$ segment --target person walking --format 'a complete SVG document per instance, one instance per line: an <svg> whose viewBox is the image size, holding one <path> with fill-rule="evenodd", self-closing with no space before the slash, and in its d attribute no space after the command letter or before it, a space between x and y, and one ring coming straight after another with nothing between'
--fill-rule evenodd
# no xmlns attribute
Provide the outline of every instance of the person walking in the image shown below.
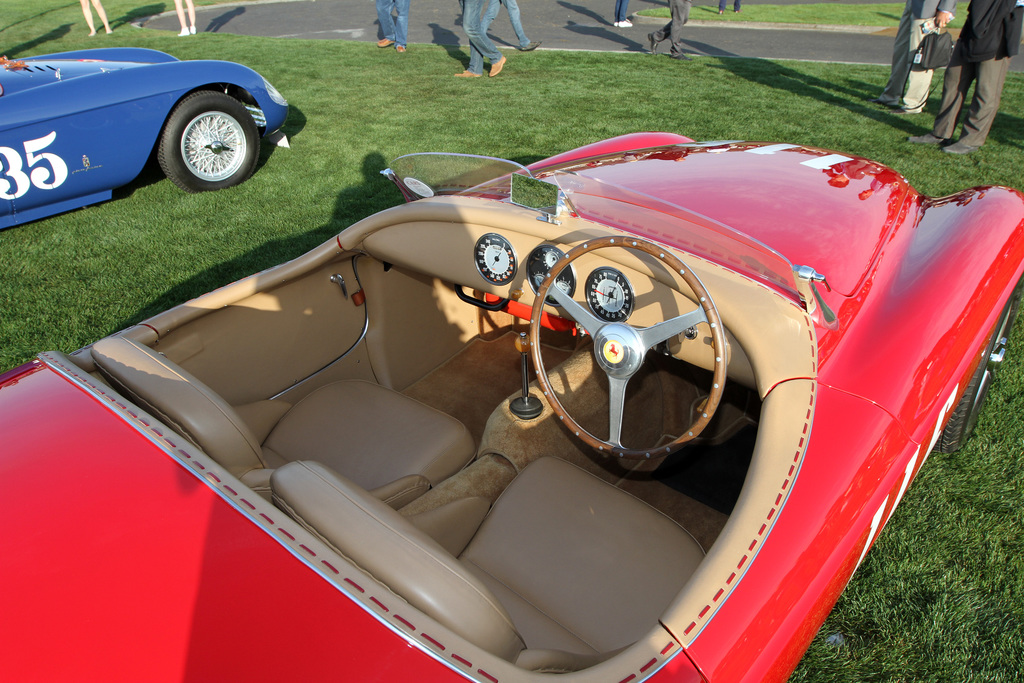
<svg viewBox="0 0 1024 683"><path fill-rule="evenodd" d="M930 133L907 138L910 143L936 145L945 144L942 151L955 154L970 154L982 146L986 140L997 113L1010 60L1019 50L1024 20L1024 0L970 0L966 25L960 36L945 74L939 112ZM947 145L955 132L971 82L975 85L974 95L958 141Z"/></svg>
<svg viewBox="0 0 1024 683"><path fill-rule="evenodd" d="M187 6L188 14L188 24L186 24L186 18L185 11L183 7L182 0L175 0L176 11L181 27L179 37L196 34L195 22L196 24L195 9L193 0L184 0Z"/></svg>
<svg viewBox="0 0 1024 683"><path fill-rule="evenodd" d="M463 0L463 27L470 45L470 61L467 69L463 72L454 75L458 77L478 77L482 75L484 57L491 62L489 77L496 77L503 69L506 59L497 48L487 35L490 22L485 23L484 10L484 0Z"/></svg>
<svg viewBox="0 0 1024 683"><path fill-rule="evenodd" d="M718 13L720 15L724 14L727 4L727 0L719 0ZM734 0L733 7L734 13L741 13L741 0Z"/></svg>
<svg viewBox="0 0 1024 683"><path fill-rule="evenodd" d="M614 8L614 27L627 28L634 26L628 18L628 8L629 0L616 0Z"/></svg>
<svg viewBox="0 0 1024 683"><path fill-rule="evenodd" d="M894 44L890 77L881 95L870 100L875 103L897 108L896 114L914 114L922 112L929 94L933 70L912 70L913 57L925 35L924 28L944 28L955 16L956 0L906 0ZM900 106L901 96L904 102Z"/></svg>
<svg viewBox="0 0 1024 683"><path fill-rule="evenodd" d="M408 23L410 0L376 0L375 4L379 23L384 35L377 43L378 48L385 48L394 45L397 53L406 53L407 47ZM393 11L396 16L392 15Z"/></svg>
<svg viewBox="0 0 1024 683"><path fill-rule="evenodd" d="M691 58L682 51L682 28L688 21L692 0L669 0L669 6L672 20L658 31L648 34L649 47L652 54L656 54L658 44L668 38L671 46L669 56L673 59L689 61Z"/></svg>
<svg viewBox="0 0 1024 683"><path fill-rule="evenodd" d="M541 41L533 42L527 37L521 23L521 14L516 0L490 0L485 13L483 22L488 28L498 14L502 5L506 7L507 13L514 32L519 43L516 49L520 51L531 51L540 46Z"/></svg>
<svg viewBox="0 0 1024 683"><path fill-rule="evenodd" d="M104 9L101 0L91 0L92 4L104 27L106 35L113 32L110 26ZM90 0L80 0L81 7L88 26L90 31L88 36L96 36L96 31L89 5Z"/></svg>

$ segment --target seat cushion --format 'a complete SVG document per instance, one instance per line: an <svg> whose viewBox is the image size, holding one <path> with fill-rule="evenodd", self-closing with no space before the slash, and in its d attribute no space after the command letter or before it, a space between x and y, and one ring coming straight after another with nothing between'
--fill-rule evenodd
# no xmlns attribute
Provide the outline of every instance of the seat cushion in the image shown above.
<svg viewBox="0 0 1024 683"><path fill-rule="evenodd" d="M366 489L376 489L407 475L420 475L434 485L457 472L470 461L475 453L473 438L462 423L448 415L394 391L366 381L346 380L327 385L315 391L294 406L273 429L263 444L265 457L271 465L300 460L312 460L320 462Z"/></svg>
<svg viewBox="0 0 1024 683"><path fill-rule="evenodd" d="M562 460L542 457L524 470L503 493L460 559L501 600L528 648L554 649L583 654L605 653L629 645L648 633L703 559L704 553L698 542L672 520L636 498Z"/></svg>
<svg viewBox="0 0 1024 683"><path fill-rule="evenodd" d="M523 648L523 644L503 607L480 581L430 536L365 490L318 463L298 461L278 468L271 478L274 504L412 605L468 640L500 657L513 660Z"/></svg>

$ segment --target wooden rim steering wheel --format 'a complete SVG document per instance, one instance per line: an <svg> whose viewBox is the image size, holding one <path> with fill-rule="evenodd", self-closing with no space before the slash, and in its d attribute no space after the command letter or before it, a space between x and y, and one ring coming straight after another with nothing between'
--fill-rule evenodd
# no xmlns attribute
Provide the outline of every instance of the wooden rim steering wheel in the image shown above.
<svg viewBox="0 0 1024 683"><path fill-rule="evenodd" d="M532 309L530 324L531 355L540 388L555 414L576 436L595 449L624 458L637 459L665 455L699 435L709 422L718 406L724 390L726 372L724 328L714 303L698 277L667 249L640 237L614 236L587 241L572 249L552 266L547 277L539 287ZM714 355L712 387L698 417L682 435L669 444L645 449L626 448L621 442L626 386L642 365L647 352L657 344L677 336L700 324L709 324ZM623 322L608 322L599 318L557 286L552 286L558 274L572 262L587 253L610 246L643 252L657 258L682 279L694 294L700 305L694 310L645 328L637 328ZM609 377L609 439L602 440L581 427L564 409L549 382L540 350L540 322L547 296L552 297L569 317L575 320L594 339L594 354L598 365ZM675 290L683 292L677 284Z"/></svg>

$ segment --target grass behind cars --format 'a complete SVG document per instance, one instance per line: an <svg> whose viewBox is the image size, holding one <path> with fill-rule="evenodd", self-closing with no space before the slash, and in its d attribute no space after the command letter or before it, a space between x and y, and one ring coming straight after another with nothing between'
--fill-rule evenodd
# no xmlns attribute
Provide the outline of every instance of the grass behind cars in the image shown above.
<svg viewBox="0 0 1024 683"><path fill-rule="evenodd" d="M264 149L260 168L249 182L227 191L188 196L153 170L116 194L114 201L0 232L0 371L12 367L44 349L72 350L184 300L302 253L364 216L400 202L399 193L377 173L396 155L419 151L471 152L528 162L605 137L641 130L671 130L699 139L742 139L798 142L862 155L893 166L921 191L938 196L978 184L1024 185L1020 170L1024 139L1024 76L1010 73L992 136L977 154L964 158L905 143L906 137L929 130L939 94L934 92L928 115L898 118L864 101L880 92L889 72L884 67L702 58L686 64L644 54L557 52L512 53L499 79L454 79L469 58L463 50L415 45L404 56L363 43L258 39L226 35L200 35L189 39L125 26L125 18L173 9L173 4L104 0L116 33L89 39L78 4L5 0L0 26L0 53L13 57L103 45L151 47L188 59L228 59L252 66L277 86L293 105L287 127L292 149ZM959 454L933 455L821 631L793 678L799 681L1017 681L1024 644L1024 512L1024 370L1021 365L1022 334L1019 326L975 437ZM735 201L743 201L745 187L735 186ZM827 643L833 634L842 634L841 646Z"/></svg>

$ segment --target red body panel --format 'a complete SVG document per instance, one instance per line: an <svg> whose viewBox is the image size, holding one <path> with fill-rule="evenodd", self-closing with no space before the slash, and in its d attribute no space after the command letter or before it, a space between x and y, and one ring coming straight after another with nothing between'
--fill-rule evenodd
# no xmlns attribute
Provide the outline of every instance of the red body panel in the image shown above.
<svg viewBox="0 0 1024 683"><path fill-rule="evenodd" d="M0 619L0 640L4 648L0 678L11 681L306 680L394 680L411 675L418 681L459 681L463 678L407 644L316 574L186 469L92 397L49 369L37 368L0 387L0 430L4 435L4 455L0 457L0 496L8 513L0 553L0 576L5 614L19 617ZM359 657L339 656L357 650Z"/></svg>
<svg viewBox="0 0 1024 683"><path fill-rule="evenodd" d="M679 135L644 133L607 140L536 163L534 169L562 166L662 198L717 220L826 275L833 290L821 292L838 317L836 325L816 324L818 371L812 430L799 472L783 508L740 581L689 646L654 675L655 680L695 681L694 665L708 681L773 681L787 678L918 471L978 362L997 315L1024 268L1024 196L1002 188L980 188L937 200L920 197L894 171L868 161L790 145L684 145L625 154L627 150L690 142ZM403 639L329 583L198 477L92 395L49 368L38 365L0 376L0 496L9 515L0 557L4 610L19 619L0 619L0 639L5 649L0 678L15 680L309 680L313 679L455 681L463 678Z"/></svg>

